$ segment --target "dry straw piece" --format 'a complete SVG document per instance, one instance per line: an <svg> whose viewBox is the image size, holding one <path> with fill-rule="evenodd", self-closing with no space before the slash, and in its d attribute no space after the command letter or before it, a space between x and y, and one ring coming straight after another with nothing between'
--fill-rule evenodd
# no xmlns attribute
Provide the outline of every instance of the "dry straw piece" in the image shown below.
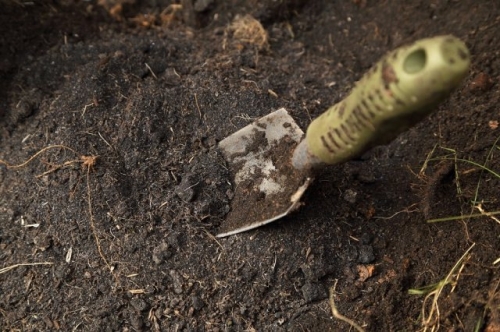
<svg viewBox="0 0 500 332"><path fill-rule="evenodd" d="M35 263L22 263L16 264L2 268L0 270L0 274L2 274L14 269L18 267L25 266L45 265L52 265L55 263L49 262L39 262Z"/></svg>

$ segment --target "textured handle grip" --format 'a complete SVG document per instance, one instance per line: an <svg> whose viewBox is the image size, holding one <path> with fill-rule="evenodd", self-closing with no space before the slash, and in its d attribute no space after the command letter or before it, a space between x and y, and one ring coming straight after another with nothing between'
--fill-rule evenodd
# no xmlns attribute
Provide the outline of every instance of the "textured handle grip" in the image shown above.
<svg viewBox="0 0 500 332"><path fill-rule="evenodd" d="M336 164L360 155L374 146L388 143L399 134L414 125L435 109L438 103L445 99L467 74L470 62L469 51L463 42L452 36L442 36L420 40L410 45L401 47L389 53L367 72L345 99L333 106L311 123L307 130L306 141L308 152L313 158L327 164Z"/></svg>

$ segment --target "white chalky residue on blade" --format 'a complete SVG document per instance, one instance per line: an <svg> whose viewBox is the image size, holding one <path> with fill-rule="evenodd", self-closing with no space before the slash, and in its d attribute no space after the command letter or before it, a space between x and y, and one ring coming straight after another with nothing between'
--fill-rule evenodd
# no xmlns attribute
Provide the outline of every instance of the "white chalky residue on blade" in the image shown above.
<svg viewBox="0 0 500 332"><path fill-rule="evenodd" d="M266 195L275 194L276 194L283 191L284 190L283 186L276 182L272 179L266 178L264 178L259 186L260 191L265 193Z"/></svg>
<svg viewBox="0 0 500 332"><path fill-rule="evenodd" d="M267 195L274 194L284 191L283 185L269 178L271 174L271 172L276 170L276 168L271 160L262 157L261 153L257 154L251 153L243 157L238 157L233 161L236 163L243 162L243 165L235 176L235 182L237 185L248 179L252 180L255 176L256 172L260 172L264 177L259 185L259 190Z"/></svg>
<svg viewBox="0 0 500 332"><path fill-rule="evenodd" d="M279 117L279 121L266 121L266 139L268 140L268 144L273 144L284 138L286 136L288 136L295 141L298 142L302 139L303 133L294 122L286 122L284 114ZM288 123L289 125L288 127L284 127L284 123ZM285 117L290 117L287 113Z"/></svg>
<svg viewBox="0 0 500 332"><path fill-rule="evenodd" d="M270 157L263 157L269 155L269 151L275 148L280 142L288 137L298 143L302 138L304 134L285 109L280 109L272 113L239 130L239 131L221 141L219 145L226 159L232 165L239 168L235 172L235 184L238 185L247 180L252 181L253 185L266 195L276 194L285 191L287 183L286 178L282 177L278 179L272 178L272 172L276 172L277 170ZM264 133L268 143L258 147L258 151L249 151L256 142L256 138Z"/></svg>
<svg viewBox="0 0 500 332"><path fill-rule="evenodd" d="M268 144L275 143L287 136L291 137L294 141L299 142L303 135L302 131L285 109L282 108L266 116L243 128L222 140L219 144L219 146L225 157L232 162L236 160L231 160L234 155L245 153L246 149L254 143L256 131L265 132L265 136L267 140Z"/></svg>
<svg viewBox="0 0 500 332"><path fill-rule="evenodd" d="M244 163L240 170L239 170L235 176L235 182L237 185L244 181L248 179L252 180L255 176L256 172L260 172L264 177L259 185L259 190L267 195L274 194L284 191L284 187L280 184L273 180L269 178L272 171L276 170L276 168L271 160L263 158L261 154L256 155L252 153L244 157L236 158L233 160L237 163L243 161Z"/></svg>
<svg viewBox="0 0 500 332"><path fill-rule="evenodd" d="M270 159L266 159L262 157L262 152L257 154L253 153L250 153L243 157L237 157L234 159L234 163L244 162L243 166L240 169L235 176L235 180L236 184L238 184L245 180L253 178L256 173L256 170L260 170L263 175L268 176L270 175L271 171L276 170L276 169L273 163Z"/></svg>

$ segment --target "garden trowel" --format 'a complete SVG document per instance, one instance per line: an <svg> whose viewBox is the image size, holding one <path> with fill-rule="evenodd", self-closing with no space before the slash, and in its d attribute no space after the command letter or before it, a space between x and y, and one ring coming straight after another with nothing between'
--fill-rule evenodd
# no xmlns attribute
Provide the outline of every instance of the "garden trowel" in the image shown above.
<svg viewBox="0 0 500 332"><path fill-rule="evenodd" d="M467 74L470 62L469 51L463 42L452 36L441 36L421 40L388 53L362 77L347 97L330 108L310 124L305 135L285 109L280 109L254 122L221 141L219 147L225 157L234 180L234 196L231 203L231 210L222 224L217 238L239 233L265 225L285 216L300 206L300 199L314 178L315 171L327 165L339 164L359 156L373 147L389 143L401 133L417 123L433 111L460 83Z"/></svg>

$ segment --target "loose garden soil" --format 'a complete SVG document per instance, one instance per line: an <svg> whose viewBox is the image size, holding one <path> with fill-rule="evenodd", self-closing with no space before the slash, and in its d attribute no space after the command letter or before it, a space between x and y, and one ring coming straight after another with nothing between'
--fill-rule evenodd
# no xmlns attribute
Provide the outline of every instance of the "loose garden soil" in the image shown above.
<svg viewBox="0 0 500 332"><path fill-rule="evenodd" d="M500 331L500 262L500 216L491 214L500 211L500 128L500 1L368 1L182 0L182 5L164 0L135 1L7 0L0 1L0 202L0 331L348 331L352 327L331 315L330 289L338 311L369 331ZM284 106L302 128L344 96L365 71L387 51L416 39L450 33L465 41L472 55L471 71L462 85L435 113L385 147L376 148L356 160L323 170L304 196L302 208L282 220L256 230L222 239L213 238L231 208L234 185L216 143L256 119ZM439 311L423 324L433 302L408 291L448 280L436 298ZM453 220L429 223L433 219L455 216Z"/></svg>

